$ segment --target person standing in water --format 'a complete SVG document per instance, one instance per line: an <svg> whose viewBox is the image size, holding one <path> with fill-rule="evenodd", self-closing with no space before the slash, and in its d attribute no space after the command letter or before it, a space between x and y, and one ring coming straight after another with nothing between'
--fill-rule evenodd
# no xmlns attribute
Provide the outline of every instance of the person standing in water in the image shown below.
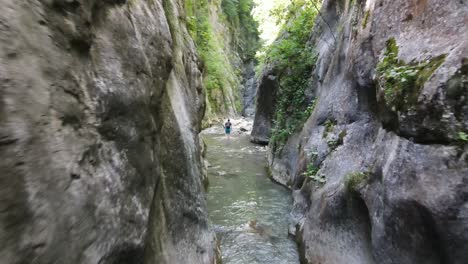
<svg viewBox="0 0 468 264"><path fill-rule="evenodd" d="M232 127L232 122L231 124L230 119L228 119L226 123L224 125L225 133L228 137L229 139L231 131Z"/></svg>

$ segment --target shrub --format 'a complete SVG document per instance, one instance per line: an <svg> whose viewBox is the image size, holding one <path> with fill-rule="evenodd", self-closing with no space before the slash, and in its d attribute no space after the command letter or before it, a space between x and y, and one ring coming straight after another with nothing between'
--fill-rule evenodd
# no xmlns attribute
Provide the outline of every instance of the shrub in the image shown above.
<svg viewBox="0 0 468 264"><path fill-rule="evenodd" d="M326 178L322 175L317 175L318 172L320 168L318 168L311 163L311 164L308 165L307 169L302 175L313 180L314 181L321 184L325 184L326 182Z"/></svg>

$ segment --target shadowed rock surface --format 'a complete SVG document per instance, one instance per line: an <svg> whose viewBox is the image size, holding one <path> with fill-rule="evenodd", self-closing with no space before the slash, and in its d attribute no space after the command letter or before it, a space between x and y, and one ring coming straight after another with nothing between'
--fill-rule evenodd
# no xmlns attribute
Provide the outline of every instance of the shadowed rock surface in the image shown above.
<svg viewBox="0 0 468 264"><path fill-rule="evenodd" d="M253 60L244 66L245 69L244 72L243 95L243 105L242 116L247 117L254 117L256 109L255 108L255 102L257 90L257 81L255 73L255 66Z"/></svg>
<svg viewBox="0 0 468 264"><path fill-rule="evenodd" d="M275 111L276 95L278 89L278 85L277 78L272 68L266 68L263 72L258 84L257 97L256 111L254 121L254 126L251 135L251 140L253 143L264 144L264 145L268 144L271 135L271 131L273 124L273 120Z"/></svg>
<svg viewBox="0 0 468 264"><path fill-rule="evenodd" d="M201 68L191 39L178 17L183 15L182 2L177 0L123 1L66 0L28 1L3 0L0 18L0 257L2 263L101 263L213 263L215 259L215 241L212 232L208 230L206 207L201 185L202 169L198 134L204 111L204 95L201 83Z"/></svg>
<svg viewBox="0 0 468 264"><path fill-rule="evenodd" d="M291 136L282 150L269 153L273 179L294 189L295 205L292 214L297 228L290 231L296 234L301 247L301 255L305 263L383 263L387 264L438 263L465 263L468 256L468 149L465 141L459 138L459 133L468 131L467 85L468 29L466 22L467 6L465 2L433 0L421 1L391 0L365 1L324 1L309 43L319 54L309 90L318 95L315 110L299 132ZM422 85L403 92L397 100L397 106L392 105L376 69L394 39L398 49L398 58L408 64L443 59L420 79ZM276 90L271 88L271 79L263 78L259 85L259 95L253 137L268 137L271 129ZM302 175L309 163L318 168L317 176L325 178L326 184L321 184ZM330 119L333 126L325 124Z"/></svg>

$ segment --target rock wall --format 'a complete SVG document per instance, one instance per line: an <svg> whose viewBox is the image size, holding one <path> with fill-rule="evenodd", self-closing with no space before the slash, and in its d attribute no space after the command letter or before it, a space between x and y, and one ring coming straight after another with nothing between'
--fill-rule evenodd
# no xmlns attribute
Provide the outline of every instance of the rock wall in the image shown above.
<svg viewBox="0 0 468 264"><path fill-rule="evenodd" d="M251 135L251 141L255 143L260 144L266 145L268 144L272 129L275 110L276 99L279 86L278 79L273 67L266 67L263 71L258 84L256 100L257 100L256 110L254 118L254 124L253 129Z"/></svg>
<svg viewBox="0 0 468 264"><path fill-rule="evenodd" d="M207 127L226 117L247 113L252 114L252 98L255 93L255 76L254 71L255 53L259 46L259 36L257 25L252 16L251 12L254 6L253 0L196 0L186 0L185 4L187 11L186 18L190 33L195 40L197 49L203 64L203 83L206 90L206 112L202 126Z"/></svg>
<svg viewBox="0 0 468 264"><path fill-rule="evenodd" d="M315 109L300 131L291 136L282 150L270 153L269 158L273 179L294 189L295 202L291 232L296 233L304 263L464 263L468 256L468 148L463 135L468 131L467 85L468 27L466 21L467 5L462 1L420 0L409 1L371 0L327 0L323 4L310 43L319 55L309 90L317 94ZM273 98L267 101L258 96L256 119L263 118L267 124L271 124L270 113L275 97L270 79L263 78L259 93ZM411 71L402 74L398 69L420 67L410 86L401 84L412 79ZM382 71L393 70L393 78ZM256 121L254 131L262 129ZM268 126L261 135L269 135Z"/></svg>
<svg viewBox="0 0 468 264"><path fill-rule="evenodd" d="M0 258L2 263L214 263L214 235L208 229L206 207L201 184L202 170L198 135L204 111L201 65L192 40L178 18L183 14L183 2L176 0L105 0L64 0L24 1L4 0L0 20Z"/></svg>
<svg viewBox="0 0 468 264"><path fill-rule="evenodd" d="M247 117L252 117L255 115L256 109L255 105L256 101L255 102L256 96L258 83L255 71L255 61L249 61L244 67L244 71L242 87L243 96L242 103L242 116Z"/></svg>

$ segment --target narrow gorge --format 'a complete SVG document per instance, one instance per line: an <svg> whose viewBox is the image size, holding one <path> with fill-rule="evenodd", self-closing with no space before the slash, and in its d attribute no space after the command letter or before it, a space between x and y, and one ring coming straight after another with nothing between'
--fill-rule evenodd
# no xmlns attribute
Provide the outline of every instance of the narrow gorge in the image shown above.
<svg viewBox="0 0 468 264"><path fill-rule="evenodd" d="M468 255L468 2L464 0L66 0L1 0L0 36L0 264L219 264L223 263L314 264L466 264ZM232 135L224 135L223 125L229 117L233 122Z"/></svg>

